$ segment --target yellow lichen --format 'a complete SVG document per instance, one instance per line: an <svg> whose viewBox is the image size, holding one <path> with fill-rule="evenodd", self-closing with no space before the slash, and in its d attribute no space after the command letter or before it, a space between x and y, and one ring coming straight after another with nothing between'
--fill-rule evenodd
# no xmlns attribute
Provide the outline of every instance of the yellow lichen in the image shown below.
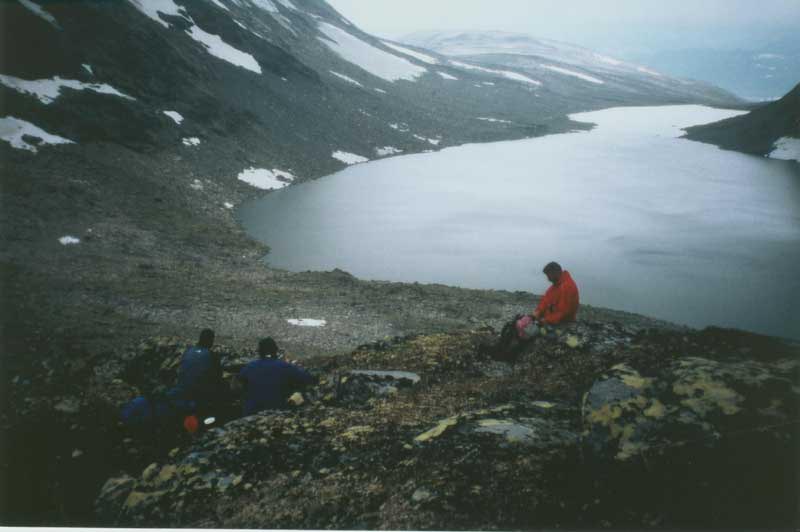
<svg viewBox="0 0 800 532"><path fill-rule="evenodd" d="M653 399L652 405L643 411L644 415L648 417L659 418L663 417L666 413L666 409L663 403L657 399Z"/></svg>
<svg viewBox="0 0 800 532"><path fill-rule="evenodd" d="M743 401L743 397L720 381L713 380L706 374L698 371L697 380L676 382L673 386L673 392L678 395L684 395L689 397L681 401L682 404L701 415L705 415L717 408L727 415L735 414L741 410L738 404Z"/></svg>
<svg viewBox="0 0 800 532"><path fill-rule="evenodd" d="M577 336L573 335L569 335L566 340L566 345L571 348L577 348L580 344L580 342Z"/></svg>
<svg viewBox="0 0 800 532"><path fill-rule="evenodd" d="M361 425L355 426L349 428L344 432L340 434L341 437L348 440L354 440L359 438L364 435L374 432L375 429L371 426L365 425Z"/></svg>
<svg viewBox="0 0 800 532"><path fill-rule="evenodd" d="M415 437L415 441L420 442L424 442L442 435L446 431L457 424L459 420L457 416L441 420L437 426L430 430Z"/></svg>

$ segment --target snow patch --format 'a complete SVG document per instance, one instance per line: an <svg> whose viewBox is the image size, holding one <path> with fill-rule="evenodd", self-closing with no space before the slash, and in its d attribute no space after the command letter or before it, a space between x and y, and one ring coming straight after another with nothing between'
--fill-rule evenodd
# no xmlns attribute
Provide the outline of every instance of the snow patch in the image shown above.
<svg viewBox="0 0 800 532"><path fill-rule="evenodd" d="M779 54L769 53L761 53L756 56L757 59L779 59L783 58L783 56Z"/></svg>
<svg viewBox="0 0 800 532"><path fill-rule="evenodd" d="M647 68L639 66L638 68L637 66L637 71L647 74L659 77L663 77L663 75L658 72L655 71Z"/></svg>
<svg viewBox="0 0 800 532"><path fill-rule="evenodd" d="M322 21L319 25L320 30L328 39L319 38L328 48L347 61L352 63L372 74L391 82L402 79L413 81L428 70L404 59L375 47L339 28Z"/></svg>
<svg viewBox="0 0 800 532"><path fill-rule="evenodd" d="M59 243L66 246L67 245L75 245L80 243L80 239L76 237L68 235L61 237L58 239Z"/></svg>
<svg viewBox="0 0 800 532"><path fill-rule="evenodd" d="M94 76L94 73L92 68L91 65L87 64L83 64L81 65L90 75Z"/></svg>
<svg viewBox="0 0 800 532"><path fill-rule="evenodd" d="M458 80L460 79L445 72L437 71L437 74L441 77L446 80Z"/></svg>
<svg viewBox="0 0 800 532"><path fill-rule="evenodd" d="M389 94L385 90L378 88L373 89L377 92L384 94Z"/></svg>
<svg viewBox="0 0 800 532"><path fill-rule="evenodd" d="M189 137L187 138L183 138L182 141L183 145L188 146L198 146L201 142L199 138L195 137Z"/></svg>
<svg viewBox="0 0 800 532"><path fill-rule="evenodd" d="M258 7L266 11L285 28L294 35L297 35L291 25L291 21L281 14L275 2L289 9L296 10L298 9L288 0L251 0L252 3Z"/></svg>
<svg viewBox="0 0 800 532"><path fill-rule="evenodd" d="M427 138L423 136L416 134L411 135L416 139L420 140L421 141L427 142L433 145L437 145L441 143L441 139Z"/></svg>
<svg viewBox="0 0 800 532"><path fill-rule="evenodd" d="M188 16L183 7L177 5L171 0L128 0L133 6L145 15L168 29L170 24L161 18L160 14L171 16L179 16L191 20Z"/></svg>
<svg viewBox="0 0 800 532"><path fill-rule="evenodd" d="M11 76L0 74L0 83L19 92L29 94L35 96L44 104L50 104L61 95L61 89L65 87L74 90L90 90L98 93L114 95L120 97L131 100L135 100L135 98L129 96L106 84L87 83L76 80L70 80L62 79L57 76L51 79L31 80L25 80Z"/></svg>
<svg viewBox="0 0 800 532"><path fill-rule="evenodd" d="M247 69L261 75L262 71L260 65L253 56L237 49L224 42L219 36L212 34L206 32L195 25L190 28L187 32L194 40L202 44L206 49L208 53L218 58L240 67Z"/></svg>
<svg viewBox="0 0 800 532"><path fill-rule="evenodd" d="M487 122L498 123L504 123L509 124L513 123L512 121L494 118L488 117L477 117L476 120L487 121Z"/></svg>
<svg viewBox="0 0 800 532"><path fill-rule="evenodd" d="M516 81L532 84L538 86L542 86L541 82L515 72L490 69L469 64L457 61L452 61L451 59L450 63L455 66L470 70L480 71L497 75Z"/></svg>
<svg viewBox="0 0 800 532"><path fill-rule="evenodd" d="M368 158L355 154L339 150L332 153L332 157L348 165L357 164L367 162L370 160Z"/></svg>
<svg viewBox="0 0 800 532"><path fill-rule="evenodd" d="M211 0L212 4L213 3L219 7L227 11L230 11L230 9L221 2L218 0Z"/></svg>
<svg viewBox="0 0 800 532"><path fill-rule="evenodd" d="M59 27L56 19L49 13L37 4L30 0L18 0L22 5L34 14L39 17L43 19L55 27Z"/></svg>
<svg viewBox="0 0 800 532"><path fill-rule="evenodd" d="M262 190L273 190L282 188L289 185L296 177L289 172L276 169L271 170L260 168L260 169L251 167L242 171L238 176L238 179Z"/></svg>
<svg viewBox="0 0 800 532"><path fill-rule="evenodd" d="M624 64L623 62L610 57L595 53L594 56L596 59L602 62L615 66L620 66Z"/></svg>
<svg viewBox="0 0 800 532"><path fill-rule="evenodd" d="M404 54L410 56L423 62L434 65L439 64L438 60L428 55L385 41L381 41L384 45L394 50Z"/></svg>
<svg viewBox="0 0 800 532"><path fill-rule="evenodd" d="M541 64L540 66L546 69L566 75L576 77L583 80L593 83L598 84L604 84L604 81L592 76L570 70L564 68L551 65Z"/></svg>
<svg viewBox="0 0 800 532"><path fill-rule="evenodd" d="M309 319L287 319L287 322L292 325L298 326L313 327L323 327L327 325L327 321L324 319Z"/></svg>
<svg viewBox="0 0 800 532"><path fill-rule="evenodd" d="M381 147L375 148L375 153L376 151L377 156L382 157L399 154L399 153L403 153L403 150L395 147L390 146Z"/></svg>
<svg viewBox="0 0 800 532"><path fill-rule="evenodd" d="M364 86L359 82L345 75L338 73L334 71L328 71L332 74L352 84L356 85L360 87Z"/></svg>
<svg viewBox="0 0 800 532"><path fill-rule="evenodd" d="M176 124L180 125L184 119L182 115L179 113L175 111L168 111L167 110L163 111L163 115L164 114L173 120Z"/></svg>
<svg viewBox="0 0 800 532"><path fill-rule="evenodd" d="M48 133L31 123L14 117L8 116L0 119L0 140L6 141L14 148L27 150L36 153L38 145L70 144L75 142L68 139ZM42 139L41 143L37 144L32 144L22 139L25 135Z"/></svg>
<svg viewBox="0 0 800 532"><path fill-rule="evenodd" d="M793 160L800 162L800 138L786 137L782 137L775 142L773 149L767 156L774 159Z"/></svg>
<svg viewBox="0 0 800 532"><path fill-rule="evenodd" d="M234 204L229 202L224 202L224 204L223 204L226 209L232 209L234 208Z"/></svg>
<svg viewBox="0 0 800 532"><path fill-rule="evenodd" d="M233 19L236 24L241 28L245 30L250 31L249 28L237 20L235 19Z"/></svg>
<svg viewBox="0 0 800 532"><path fill-rule="evenodd" d="M202 183L199 179L195 179L190 185L190 189L191 188L195 190L203 190L204 188Z"/></svg>
<svg viewBox="0 0 800 532"><path fill-rule="evenodd" d="M274 14L279 13L278 7L275 4L275 2L289 9L298 10L290 0L251 0L253 4L270 13Z"/></svg>

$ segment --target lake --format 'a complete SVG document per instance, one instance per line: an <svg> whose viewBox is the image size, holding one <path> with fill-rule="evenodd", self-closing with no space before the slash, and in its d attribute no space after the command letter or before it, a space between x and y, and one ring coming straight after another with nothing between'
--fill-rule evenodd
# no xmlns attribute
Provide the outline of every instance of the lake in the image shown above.
<svg viewBox="0 0 800 532"><path fill-rule="evenodd" d="M572 115L574 120L598 124L594 130L506 142L464 145L432 153L393 157L350 167L325 178L279 190L242 206L236 213L247 232L273 249L266 259L271 266L295 271L343 269L360 278L445 284L465 287L544 292L549 284L540 269L553 259L570 271L579 287L583 303L639 313L697 327L717 325L800 339L800 319L794 308L800 299L800 164L721 150L714 146L678 138L683 127L716 121L740 112L696 106L622 107Z"/></svg>

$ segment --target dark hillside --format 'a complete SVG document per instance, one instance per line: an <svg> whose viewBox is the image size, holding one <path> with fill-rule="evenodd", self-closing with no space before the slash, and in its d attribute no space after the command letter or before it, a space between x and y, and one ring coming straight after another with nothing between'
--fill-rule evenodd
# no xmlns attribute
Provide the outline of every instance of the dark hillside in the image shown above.
<svg viewBox="0 0 800 532"><path fill-rule="evenodd" d="M745 115L734 117L714 123L686 128L686 137L693 140L717 145L724 149L735 150L756 155L767 155L773 151L776 141L784 137L800 138L800 83L781 99L762 106Z"/></svg>

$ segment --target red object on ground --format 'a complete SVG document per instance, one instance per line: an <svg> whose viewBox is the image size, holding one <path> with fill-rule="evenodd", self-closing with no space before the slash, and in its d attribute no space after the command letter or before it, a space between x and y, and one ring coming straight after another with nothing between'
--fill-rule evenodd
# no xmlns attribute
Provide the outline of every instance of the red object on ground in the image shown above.
<svg viewBox="0 0 800 532"><path fill-rule="evenodd" d="M561 275L558 282L549 287L536 309L544 322L552 325L575 320L579 304L579 293L576 285L568 271L562 271Z"/></svg>
<svg viewBox="0 0 800 532"><path fill-rule="evenodd" d="M184 420L183 425L186 431L190 434L194 434L198 431L199 427L199 420L195 415L185 416Z"/></svg>
<svg viewBox="0 0 800 532"><path fill-rule="evenodd" d="M524 339L528 338L525 328L529 326L533 322L533 318L529 315L525 315L516 322L516 327L519 339Z"/></svg>

